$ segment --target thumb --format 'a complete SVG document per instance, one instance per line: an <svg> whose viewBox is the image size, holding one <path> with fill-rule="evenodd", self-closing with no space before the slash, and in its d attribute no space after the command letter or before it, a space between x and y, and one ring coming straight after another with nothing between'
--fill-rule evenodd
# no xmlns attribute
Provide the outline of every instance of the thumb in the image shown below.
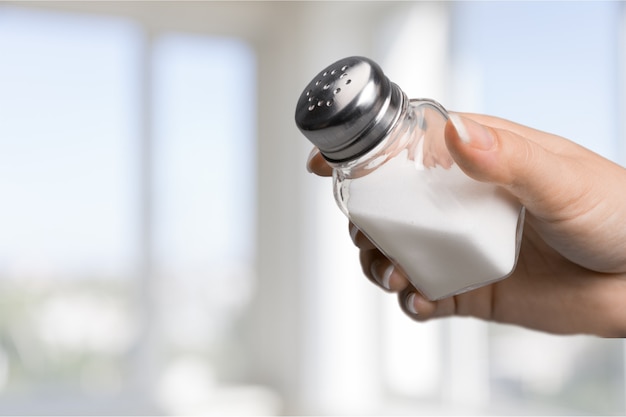
<svg viewBox="0 0 626 417"><path fill-rule="evenodd" d="M465 173L476 180L497 184L506 189L537 216L550 218L563 209L564 203L583 196L586 191L584 178L580 178L582 171L575 160L553 152L541 145L542 140L552 140L551 136L537 131L532 139L506 129L485 126L469 118L453 113L445 127L446 144L454 160Z"/></svg>

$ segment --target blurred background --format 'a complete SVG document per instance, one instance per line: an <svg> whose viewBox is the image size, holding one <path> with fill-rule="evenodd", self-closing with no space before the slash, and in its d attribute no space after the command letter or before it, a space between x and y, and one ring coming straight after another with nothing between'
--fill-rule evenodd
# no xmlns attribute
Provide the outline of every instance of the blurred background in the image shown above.
<svg viewBox="0 0 626 417"><path fill-rule="evenodd" d="M568 137L621 164L626 161L624 104L626 100L626 8L619 2L0 2L0 414L98 415L460 414L617 415L626 413L625 342L581 336L557 337L520 328L458 318L422 324L412 322L399 311L395 297L381 292L363 277L344 217L334 203L330 181L307 173L304 166L310 147L292 122L297 98L309 79L327 65L348 55L365 55L377 60L410 97L433 97L450 109L494 114Z"/></svg>

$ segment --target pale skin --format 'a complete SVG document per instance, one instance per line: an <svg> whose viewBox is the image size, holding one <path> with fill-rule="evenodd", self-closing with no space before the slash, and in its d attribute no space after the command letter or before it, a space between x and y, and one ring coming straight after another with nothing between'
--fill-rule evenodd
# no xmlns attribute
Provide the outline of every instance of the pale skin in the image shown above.
<svg viewBox="0 0 626 417"><path fill-rule="evenodd" d="M387 291L397 293L402 310L417 321L450 316L470 316L490 321L512 324L557 334L591 334L608 337L626 337L626 169L566 139L505 120L485 115L456 113L445 127L446 145L454 160L464 172L477 180L501 185L526 207L526 219L518 263L511 276L495 283L463 294L437 301L430 301L421 296L402 273L358 230L350 223L350 234L360 251L360 260L365 276ZM319 153L314 150L307 164L309 170L321 176L331 176L332 169Z"/></svg>

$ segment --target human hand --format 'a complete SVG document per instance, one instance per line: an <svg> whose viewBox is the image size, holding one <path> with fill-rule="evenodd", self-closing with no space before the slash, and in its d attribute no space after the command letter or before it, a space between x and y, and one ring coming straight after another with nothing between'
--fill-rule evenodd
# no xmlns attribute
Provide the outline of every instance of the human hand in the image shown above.
<svg viewBox="0 0 626 417"><path fill-rule="evenodd" d="M387 290L399 293L400 307L413 318L420 321L453 315L478 317L482 319L518 325L559 334L586 333L608 336L626 336L626 307L622 307L626 298L626 227L623 223L626 218L626 170L594 153L566 139L494 117L474 114L453 114L445 128L446 144L451 155L460 168L476 180L498 184L515 196L526 208L526 221L519 258L515 271L508 278L463 294L436 301L430 301L420 295L407 279L354 225L350 224L350 233L360 252L360 260L365 276ZM320 154L313 152L307 164L310 171L323 176L331 175L332 171Z"/></svg>

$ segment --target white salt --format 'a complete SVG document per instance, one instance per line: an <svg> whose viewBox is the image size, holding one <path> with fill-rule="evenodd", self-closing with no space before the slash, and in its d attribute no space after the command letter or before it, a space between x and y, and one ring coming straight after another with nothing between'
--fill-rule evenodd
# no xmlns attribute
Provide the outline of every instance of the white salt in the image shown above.
<svg viewBox="0 0 626 417"><path fill-rule="evenodd" d="M478 182L468 177L455 165L448 169L440 167L426 168L407 158L406 150L367 175L348 181L347 209L351 220L398 266L406 273L412 283L425 297L434 300L460 293L504 278L513 271L517 259L518 224L523 214L522 207L501 189L493 185Z"/></svg>

